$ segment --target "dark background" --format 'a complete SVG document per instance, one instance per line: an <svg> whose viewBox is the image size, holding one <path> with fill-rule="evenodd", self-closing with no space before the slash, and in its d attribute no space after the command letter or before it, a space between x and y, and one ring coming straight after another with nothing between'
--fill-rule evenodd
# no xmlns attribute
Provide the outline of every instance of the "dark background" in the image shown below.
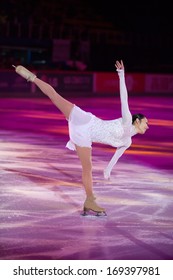
<svg viewBox="0 0 173 280"><path fill-rule="evenodd" d="M78 68L70 67L65 60L58 63L52 62L52 45L53 39L67 39L71 41L70 60L74 61L78 60L85 64L88 71L112 71L114 68L114 61L119 58L124 60L128 71L137 72L149 72L172 73L173 69L173 42L172 5L170 1L106 1L52 0L47 1L5 0L1 0L0 7L0 54L1 58L0 67L10 69L12 64L19 63L35 68L70 70L79 70ZM81 50L80 42L87 42L89 46L86 55Z"/></svg>

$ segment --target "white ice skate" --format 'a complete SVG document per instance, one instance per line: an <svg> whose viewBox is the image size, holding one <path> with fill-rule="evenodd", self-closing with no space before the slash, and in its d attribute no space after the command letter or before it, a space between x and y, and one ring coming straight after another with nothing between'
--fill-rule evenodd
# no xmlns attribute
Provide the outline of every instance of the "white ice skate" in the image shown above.
<svg viewBox="0 0 173 280"><path fill-rule="evenodd" d="M27 69L24 67L20 65L16 66L12 65L15 69L16 73L17 73L28 81L33 82L36 77L36 76L35 74L31 72Z"/></svg>
<svg viewBox="0 0 173 280"><path fill-rule="evenodd" d="M82 215L85 216L91 211L95 213L97 217L98 216L105 216L107 215L104 208L101 207L96 204L95 200L96 198L92 196L88 196L90 197L87 197L84 204L83 213Z"/></svg>

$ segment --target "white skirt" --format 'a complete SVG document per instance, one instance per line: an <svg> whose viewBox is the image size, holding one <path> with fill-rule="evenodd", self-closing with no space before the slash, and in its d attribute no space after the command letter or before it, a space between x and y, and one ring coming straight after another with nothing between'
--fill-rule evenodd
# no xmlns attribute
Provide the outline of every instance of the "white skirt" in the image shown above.
<svg viewBox="0 0 173 280"><path fill-rule="evenodd" d="M90 133L90 128L92 119L95 117L92 113L88 112L86 112L77 106L75 104L70 114L68 122L69 134L70 140L67 142L66 147L71 150L76 150L75 145L82 147L87 147L91 148L92 147L92 143Z"/></svg>

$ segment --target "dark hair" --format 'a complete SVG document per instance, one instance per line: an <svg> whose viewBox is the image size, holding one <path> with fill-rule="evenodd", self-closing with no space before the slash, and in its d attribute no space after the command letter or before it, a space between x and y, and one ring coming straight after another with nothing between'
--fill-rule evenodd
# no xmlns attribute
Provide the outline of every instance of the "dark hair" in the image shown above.
<svg viewBox="0 0 173 280"><path fill-rule="evenodd" d="M136 120L137 119L141 120L142 119L146 117L144 115L139 113L140 114L136 114L132 115L132 125Z"/></svg>

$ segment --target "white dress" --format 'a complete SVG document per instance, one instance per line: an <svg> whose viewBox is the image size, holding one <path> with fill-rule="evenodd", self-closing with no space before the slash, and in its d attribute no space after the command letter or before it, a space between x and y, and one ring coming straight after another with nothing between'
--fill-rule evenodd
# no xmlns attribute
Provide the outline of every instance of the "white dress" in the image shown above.
<svg viewBox="0 0 173 280"><path fill-rule="evenodd" d="M82 147L87 147L91 148L93 143L100 143L112 146L117 148L115 153L109 163L104 172L104 176L107 180L110 176L110 174L113 167L124 152L132 143L131 137L136 134L135 128L132 124L132 116L129 110L128 103L128 99L126 86L125 82L124 71L119 69L118 73L120 81L120 89L121 109L122 117L117 119L109 120L103 120L97 117L91 113L83 110L75 105L72 110L68 122L70 139L67 144L66 147L72 150L76 150L75 145Z"/></svg>

